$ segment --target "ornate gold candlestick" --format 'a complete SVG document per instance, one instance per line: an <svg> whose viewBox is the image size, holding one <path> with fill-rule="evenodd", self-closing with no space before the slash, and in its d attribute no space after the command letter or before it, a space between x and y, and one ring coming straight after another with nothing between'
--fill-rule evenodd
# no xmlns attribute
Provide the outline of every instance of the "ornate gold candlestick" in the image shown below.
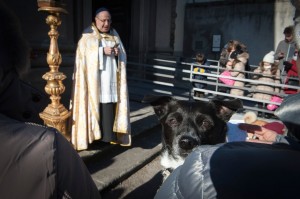
<svg viewBox="0 0 300 199"><path fill-rule="evenodd" d="M46 125L53 127L60 131L69 141L71 137L67 131L66 124L67 119L71 114L60 102L61 97L59 96L65 91L65 87L62 82L66 77L64 74L58 71L60 65L62 61L61 55L59 52L57 40L59 35L57 29L61 24L60 13L67 13L65 9L59 6L63 6L59 2L46 0L40 1L38 0L38 11L45 11L49 13L46 19L46 23L50 26L50 30L48 34L50 38L50 44L49 51L47 54L47 62L49 66L50 70L41 77L48 82L45 87L46 94L47 92L50 96L51 102L44 110L40 115Z"/></svg>

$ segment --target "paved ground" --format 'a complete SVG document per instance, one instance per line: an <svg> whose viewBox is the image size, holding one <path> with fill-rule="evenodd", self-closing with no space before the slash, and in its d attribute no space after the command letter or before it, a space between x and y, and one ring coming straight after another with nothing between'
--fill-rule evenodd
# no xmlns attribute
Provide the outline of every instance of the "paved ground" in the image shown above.
<svg viewBox="0 0 300 199"><path fill-rule="evenodd" d="M152 193L151 199L160 185L160 170L158 161L152 161L160 154L161 146L161 128L152 107L147 104L142 104L134 101L130 101L130 119L132 127L132 146L128 147L124 147L117 145L112 145L99 141L95 141L90 145L88 150L81 151L79 154L82 158L87 166L97 187L101 193L105 193L108 198L124 198L125 195L131 195L126 198L141 198L136 195L147 192L147 196ZM138 170L143 168L141 172ZM152 166L148 166L149 163Z"/></svg>
<svg viewBox="0 0 300 199"><path fill-rule="evenodd" d="M97 187L101 191L109 190L136 172L141 168L146 165L150 162L156 157L160 154L161 146L161 137L160 133L161 131L159 127L156 127L145 132L133 138L133 142L132 146L128 147L123 147L116 145L105 151L100 151L95 154L91 157L84 160L88 168ZM148 181L147 177L144 182Z"/></svg>
<svg viewBox="0 0 300 199"><path fill-rule="evenodd" d="M160 157L156 157L156 158L127 179L120 183L115 187L109 191L101 193L102 198L105 199L153 199L162 182L161 168L160 161Z"/></svg>

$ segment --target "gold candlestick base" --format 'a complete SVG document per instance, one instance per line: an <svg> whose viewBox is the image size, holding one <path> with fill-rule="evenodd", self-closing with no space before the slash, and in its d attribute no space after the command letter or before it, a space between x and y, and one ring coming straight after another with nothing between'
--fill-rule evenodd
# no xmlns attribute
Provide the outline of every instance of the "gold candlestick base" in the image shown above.
<svg viewBox="0 0 300 199"><path fill-rule="evenodd" d="M44 111L39 114L40 116L44 121L46 125L51 127L55 128L62 133L67 140L70 141L71 137L70 133L67 131L67 127L66 122L69 117L71 113L61 104L57 107L52 107L50 103L44 110Z"/></svg>
<svg viewBox="0 0 300 199"><path fill-rule="evenodd" d="M59 35L57 29L61 24L61 20L59 16L60 13L67 13L64 8L58 6L60 5L59 2L42 0L43 1L38 1L39 11L45 11L49 13L46 19L46 23L50 26L50 30L48 34L50 38L50 44L49 51L47 54L47 62L49 65L50 71L43 75L43 79L47 81L45 88L46 93L50 95L51 103L45 108L43 112L39 114L45 125L56 128L60 132L70 141L70 135L67 129L67 119L71 114L60 102L61 97L59 96L65 91L65 87L62 82L66 77L64 74L58 71L60 65L62 61L61 54L59 53L57 40Z"/></svg>

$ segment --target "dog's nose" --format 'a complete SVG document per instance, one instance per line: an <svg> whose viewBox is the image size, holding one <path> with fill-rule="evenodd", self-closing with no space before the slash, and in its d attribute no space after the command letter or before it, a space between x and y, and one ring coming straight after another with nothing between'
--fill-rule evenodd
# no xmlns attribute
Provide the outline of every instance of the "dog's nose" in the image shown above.
<svg viewBox="0 0 300 199"><path fill-rule="evenodd" d="M185 150L190 150L194 148L197 144L197 142L194 138L186 136L182 137L179 141L179 145L180 147L181 148Z"/></svg>

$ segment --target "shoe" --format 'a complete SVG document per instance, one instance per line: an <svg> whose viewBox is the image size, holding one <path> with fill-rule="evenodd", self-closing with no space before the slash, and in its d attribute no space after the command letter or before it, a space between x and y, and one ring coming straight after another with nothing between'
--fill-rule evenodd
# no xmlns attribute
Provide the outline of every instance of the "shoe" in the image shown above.
<svg viewBox="0 0 300 199"><path fill-rule="evenodd" d="M119 143L113 142L111 140L110 144L115 145Z"/></svg>

